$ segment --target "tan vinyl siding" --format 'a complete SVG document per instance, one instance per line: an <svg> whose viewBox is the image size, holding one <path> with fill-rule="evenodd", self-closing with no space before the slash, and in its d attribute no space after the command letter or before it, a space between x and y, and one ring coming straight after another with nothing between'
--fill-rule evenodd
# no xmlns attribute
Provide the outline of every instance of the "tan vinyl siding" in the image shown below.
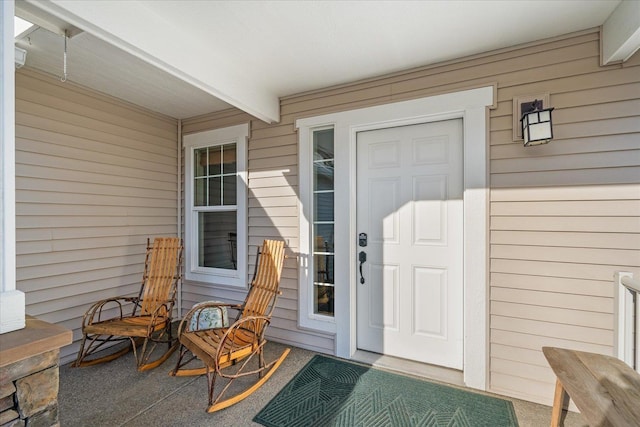
<svg viewBox="0 0 640 427"><path fill-rule="evenodd" d="M249 144L249 239L253 246L266 236L289 239L291 255L297 251L297 137L295 119L490 85L498 87L495 108L489 111L490 201L490 273L489 390L548 404L552 400L554 377L542 355L541 346L550 345L613 354L613 273L619 269L640 274L640 53L623 64L599 66L599 31L593 30L355 83L288 97L281 100L281 123L269 125L232 110L183 122L185 134L250 121L252 132ZM548 145L526 149L513 138L513 97L549 93L554 112L554 141ZM274 337L330 353L334 351L333 337L297 329L297 274L295 262L288 260L284 282L285 293L276 312ZM214 293L209 288L189 285L192 303Z"/></svg>
<svg viewBox="0 0 640 427"><path fill-rule="evenodd" d="M73 330L74 344L62 349L61 356L63 364L76 356L82 316L92 302L115 295L137 294L144 264L144 249L147 237L176 234L177 194L176 121L132 106L42 74L23 69L16 74L16 160L17 288L26 293L26 313Z"/></svg>
<svg viewBox="0 0 640 427"><path fill-rule="evenodd" d="M538 81L522 82L510 79L508 86L499 81L498 108L491 112L491 212L490 367L490 388L496 392L549 404L552 398L555 379L539 349L546 344L608 354L614 353L613 272L620 270L640 273L640 69L630 63L607 67L597 67L598 49L579 50L581 56L560 57L562 64L550 67L541 66L536 56L531 56L531 70L538 75ZM547 146L525 150L512 140L512 98L516 95L550 93L554 114L554 141Z"/></svg>

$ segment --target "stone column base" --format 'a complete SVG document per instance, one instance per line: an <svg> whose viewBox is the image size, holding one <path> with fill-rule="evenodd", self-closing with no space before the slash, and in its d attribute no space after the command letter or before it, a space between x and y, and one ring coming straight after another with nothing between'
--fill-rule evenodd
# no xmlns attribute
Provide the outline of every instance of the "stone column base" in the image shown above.
<svg viewBox="0 0 640 427"><path fill-rule="evenodd" d="M0 427L15 426L44 427L59 426L58 411L59 367L59 347L71 343L72 337L71 331L27 316L25 329L0 335Z"/></svg>

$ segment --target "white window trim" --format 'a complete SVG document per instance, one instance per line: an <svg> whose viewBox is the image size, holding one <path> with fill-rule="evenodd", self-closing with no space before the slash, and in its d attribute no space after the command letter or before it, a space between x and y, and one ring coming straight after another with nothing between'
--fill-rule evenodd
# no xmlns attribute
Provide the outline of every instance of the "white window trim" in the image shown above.
<svg viewBox="0 0 640 427"><path fill-rule="evenodd" d="M299 259L300 264L299 273L299 281L300 285L298 302L299 308L299 326L328 333L336 333L335 312L333 317L315 313L314 306L313 289L314 285L313 276L313 262L312 258L313 248L312 242L313 212L313 132L335 127L330 123L301 129L299 137L299 163L300 167L299 186L300 190L299 207L300 245ZM336 141L334 132L334 154L336 146ZM334 177L334 196L336 182ZM334 286L339 286L336 281ZM334 210L336 205L334 200Z"/></svg>
<svg viewBox="0 0 640 427"><path fill-rule="evenodd" d="M488 366L488 181L487 174L488 108L494 105L496 86L488 86L479 88L330 114L297 120L295 126L299 129L301 222L300 233L301 251L308 247L309 227L303 221L306 213L304 207L311 191L307 159L309 147L310 130L323 126L334 125L335 157L335 182L341 184L335 186L335 206L342 206L335 213L335 312L336 356L351 359L357 350L356 335L356 251L357 237L355 213L356 171L356 135L362 131L459 118L463 118L464 146L464 226L465 231L464 252L464 381L467 386L482 390L487 390ZM307 305L300 303L300 325L309 324ZM301 284L304 284L305 256L301 253ZM329 332L328 328L316 329ZM301 291L300 299L305 298Z"/></svg>
<svg viewBox="0 0 640 427"><path fill-rule="evenodd" d="M247 287L247 159L247 142L249 134L249 124L244 124L191 134L184 137L185 163L185 279L213 284L243 287ZM193 163L194 149L226 144L235 143L237 152L237 175L238 179L237 196L237 270L233 270L199 267L197 261L197 213L193 206L193 182L194 178Z"/></svg>

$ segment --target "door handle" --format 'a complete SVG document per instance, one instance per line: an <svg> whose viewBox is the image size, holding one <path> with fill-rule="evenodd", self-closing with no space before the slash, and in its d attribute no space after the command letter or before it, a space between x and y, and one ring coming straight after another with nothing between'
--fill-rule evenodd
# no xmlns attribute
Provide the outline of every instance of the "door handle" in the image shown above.
<svg viewBox="0 0 640 427"><path fill-rule="evenodd" d="M365 283L365 280L363 276L363 272L362 268L367 259L367 255L366 252L362 251L359 254L359 267L360 279L360 283L363 284Z"/></svg>

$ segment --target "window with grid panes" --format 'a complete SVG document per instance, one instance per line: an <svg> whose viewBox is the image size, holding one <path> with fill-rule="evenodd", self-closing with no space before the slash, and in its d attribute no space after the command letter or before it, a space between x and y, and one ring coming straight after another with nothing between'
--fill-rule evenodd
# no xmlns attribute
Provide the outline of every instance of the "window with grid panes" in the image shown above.
<svg viewBox="0 0 640 427"><path fill-rule="evenodd" d="M313 131L313 195L312 242L313 248L312 252L313 266L313 305L315 314L334 316L334 231L335 227L334 216L334 132L332 128Z"/></svg>
<svg viewBox="0 0 640 427"><path fill-rule="evenodd" d="M245 174L247 125L242 125L185 136L186 171L185 202L187 209L185 213L185 247L188 270L184 273L187 279L220 284L246 285L246 195Z"/></svg>
<svg viewBox="0 0 640 427"><path fill-rule="evenodd" d="M194 149L194 210L198 211L198 266L205 267L236 270L237 246L232 244L237 238L237 221L236 214L237 208L236 143Z"/></svg>

